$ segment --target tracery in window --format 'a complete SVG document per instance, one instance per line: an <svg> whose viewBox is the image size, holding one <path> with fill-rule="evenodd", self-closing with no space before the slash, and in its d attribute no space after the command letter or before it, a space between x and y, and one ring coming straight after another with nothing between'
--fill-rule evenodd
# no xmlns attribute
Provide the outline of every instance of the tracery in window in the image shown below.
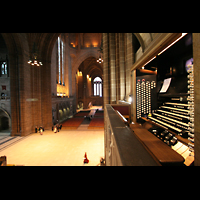
<svg viewBox="0 0 200 200"><path fill-rule="evenodd" d="M102 97L102 79L100 77L96 77L93 82L94 92L94 96L98 96Z"/></svg>

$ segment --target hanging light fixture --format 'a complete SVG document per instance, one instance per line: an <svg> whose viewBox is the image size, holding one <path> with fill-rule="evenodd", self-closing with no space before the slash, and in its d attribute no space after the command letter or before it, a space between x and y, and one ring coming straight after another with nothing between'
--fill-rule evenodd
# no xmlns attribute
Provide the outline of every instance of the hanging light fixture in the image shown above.
<svg viewBox="0 0 200 200"><path fill-rule="evenodd" d="M99 54L99 58L97 59L97 63L101 63L99 64L103 63L102 55L103 51L102 44L100 48L98 51L99 51L98 56Z"/></svg>
<svg viewBox="0 0 200 200"><path fill-rule="evenodd" d="M103 59L101 57L101 53L99 57L97 60L98 63L103 63Z"/></svg>
<svg viewBox="0 0 200 200"><path fill-rule="evenodd" d="M37 48L35 44L35 43L34 41L33 47L29 60L28 59L28 64L32 65L32 66L36 65L37 66L42 66L43 65L41 61L41 60L38 59L38 52Z"/></svg>

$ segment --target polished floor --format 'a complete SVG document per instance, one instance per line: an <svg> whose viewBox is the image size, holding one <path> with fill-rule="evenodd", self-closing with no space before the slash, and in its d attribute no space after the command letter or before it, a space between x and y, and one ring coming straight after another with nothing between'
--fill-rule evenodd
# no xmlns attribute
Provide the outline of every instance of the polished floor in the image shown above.
<svg viewBox="0 0 200 200"><path fill-rule="evenodd" d="M79 130L61 130L60 132L56 133L47 130L41 135L38 133L34 133L27 136L21 140L0 151L0 156L7 155L7 165L15 164L13 165L36 166L98 166L100 162L100 158L104 156L104 131L100 130L89 131ZM83 158L86 151L90 163L83 165Z"/></svg>

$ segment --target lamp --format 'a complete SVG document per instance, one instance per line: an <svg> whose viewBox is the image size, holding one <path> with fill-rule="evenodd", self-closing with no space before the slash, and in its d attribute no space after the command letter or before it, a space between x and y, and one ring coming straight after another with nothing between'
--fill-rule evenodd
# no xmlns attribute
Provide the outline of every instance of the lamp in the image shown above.
<svg viewBox="0 0 200 200"><path fill-rule="evenodd" d="M132 103L132 95L129 95L129 100L128 98L129 103Z"/></svg>
<svg viewBox="0 0 200 200"><path fill-rule="evenodd" d="M43 65L41 61L38 59L38 53L37 46L36 48L35 42L34 42L32 50L30 57L28 61L28 65L29 64L33 66L35 65L38 66L39 66Z"/></svg>
<svg viewBox="0 0 200 200"><path fill-rule="evenodd" d="M99 55L99 59L98 57L97 62L101 64L102 63L103 63L102 55L103 51L103 50L101 47L98 51L100 52L96 55Z"/></svg>
<svg viewBox="0 0 200 200"><path fill-rule="evenodd" d="M97 60L98 63L103 63L103 60L100 55L99 58Z"/></svg>

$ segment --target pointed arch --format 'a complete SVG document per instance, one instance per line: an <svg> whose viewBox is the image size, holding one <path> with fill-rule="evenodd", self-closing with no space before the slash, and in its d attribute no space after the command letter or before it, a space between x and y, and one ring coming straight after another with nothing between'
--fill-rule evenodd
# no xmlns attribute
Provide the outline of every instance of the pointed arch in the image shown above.
<svg viewBox="0 0 200 200"><path fill-rule="evenodd" d="M143 40L140 34L141 33L132 33L135 35L139 42L142 48L142 52L144 52L145 49L145 45Z"/></svg>
<svg viewBox="0 0 200 200"><path fill-rule="evenodd" d="M95 57L96 59L97 55L97 51L95 49L91 49L90 51L81 52L81 54L76 56L77 58L77 60L73 64L72 69L73 67L73 72L75 73L80 65L83 61L90 57Z"/></svg>

